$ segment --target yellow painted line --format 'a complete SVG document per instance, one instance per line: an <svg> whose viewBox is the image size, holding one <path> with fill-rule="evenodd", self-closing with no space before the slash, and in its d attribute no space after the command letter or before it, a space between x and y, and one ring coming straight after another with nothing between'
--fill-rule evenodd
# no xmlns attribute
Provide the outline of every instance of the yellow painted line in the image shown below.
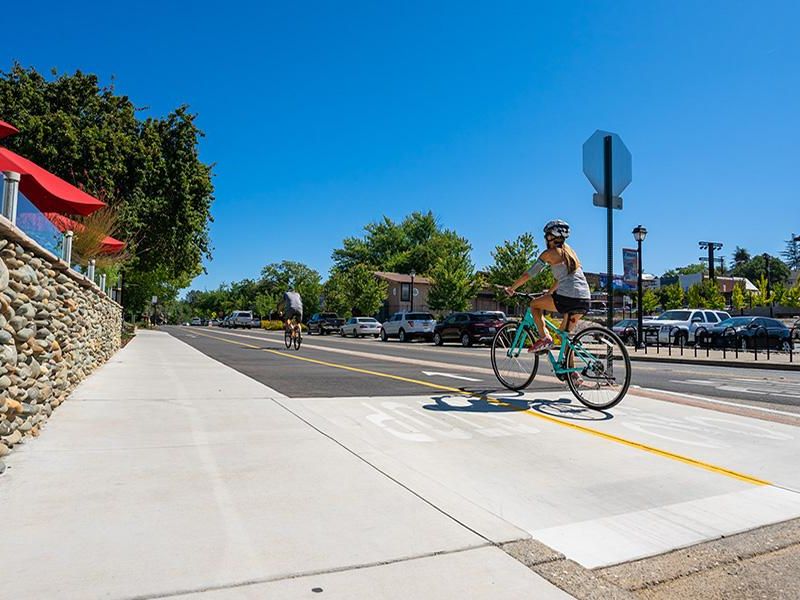
<svg viewBox="0 0 800 600"><path fill-rule="evenodd" d="M772 485L771 482L683 455L664 450L645 444L593 429L585 426L567 422L551 416L521 408L493 397L484 397L489 403L500 406L514 408L527 415L626 446L726 476L755 485ZM284 357L347 371L400 381L451 392L466 396L476 397L477 395L460 389L411 378L314 359L276 350L262 348L255 345L197 332L199 335L232 344L251 348Z"/></svg>

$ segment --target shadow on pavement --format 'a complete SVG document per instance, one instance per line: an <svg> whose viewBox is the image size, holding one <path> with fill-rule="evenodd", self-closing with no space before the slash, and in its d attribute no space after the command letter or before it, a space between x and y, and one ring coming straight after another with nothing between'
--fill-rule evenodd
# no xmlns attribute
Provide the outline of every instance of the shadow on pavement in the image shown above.
<svg viewBox="0 0 800 600"><path fill-rule="evenodd" d="M503 390L501 395L493 390L476 391L464 389L465 393L472 394L468 397L460 395L446 395L432 396L433 404L422 405L425 410L444 412L461 412L500 413L534 411L548 416L566 420L595 422L610 420L615 418L610 412L590 409L569 398L560 398L555 400L539 399L526 399L522 392L510 392ZM454 404L447 401L452 399L458 401Z"/></svg>

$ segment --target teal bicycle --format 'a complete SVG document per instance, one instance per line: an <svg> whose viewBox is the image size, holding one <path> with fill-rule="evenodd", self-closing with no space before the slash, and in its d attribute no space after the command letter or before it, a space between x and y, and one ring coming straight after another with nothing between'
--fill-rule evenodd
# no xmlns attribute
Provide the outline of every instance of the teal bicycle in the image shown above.
<svg viewBox="0 0 800 600"><path fill-rule="evenodd" d="M587 407L598 410L611 408L621 401L628 391L631 378L631 363L626 347L617 335L604 327L593 325L585 328L572 337L545 318L545 323L555 340L561 340L557 359L551 350L546 351L554 373L558 379L567 383L574 396ZM535 378L539 363L539 354L527 351L540 336L529 307L522 321L505 323L496 333L492 343L491 354L492 367L497 378L504 387L518 391L526 388ZM542 295L516 292L516 295L531 300Z"/></svg>

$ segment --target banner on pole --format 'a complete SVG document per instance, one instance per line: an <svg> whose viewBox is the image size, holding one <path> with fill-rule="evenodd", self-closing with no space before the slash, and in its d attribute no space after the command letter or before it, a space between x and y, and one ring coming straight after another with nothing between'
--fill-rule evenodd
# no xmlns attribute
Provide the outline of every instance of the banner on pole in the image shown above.
<svg viewBox="0 0 800 600"><path fill-rule="evenodd" d="M623 280L627 283L636 283L638 279L638 253L636 249L631 249L623 248L623 267L624 271L623 276Z"/></svg>

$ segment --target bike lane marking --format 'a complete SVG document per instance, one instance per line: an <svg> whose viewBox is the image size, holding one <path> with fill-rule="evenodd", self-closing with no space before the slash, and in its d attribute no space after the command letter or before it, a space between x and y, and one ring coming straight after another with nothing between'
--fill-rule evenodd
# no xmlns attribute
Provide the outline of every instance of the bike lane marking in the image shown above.
<svg viewBox="0 0 800 600"><path fill-rule="evenodd" d="M656 455L758 486L774 484L763 479L663 449L577 424L564 421L558 418L519 407L492 396L482 396L487 402L512 409L532 417L625 446ZM461 389L412 378L320 360L280 351L262 348L248 343L208 334L198 334L203 336L236 345L252 348L283 357L287 357L312 364L419 385L429 388L439 389L466 396L475 396L476 394ZM370 358L377 360L373 354Z"/></svg>

